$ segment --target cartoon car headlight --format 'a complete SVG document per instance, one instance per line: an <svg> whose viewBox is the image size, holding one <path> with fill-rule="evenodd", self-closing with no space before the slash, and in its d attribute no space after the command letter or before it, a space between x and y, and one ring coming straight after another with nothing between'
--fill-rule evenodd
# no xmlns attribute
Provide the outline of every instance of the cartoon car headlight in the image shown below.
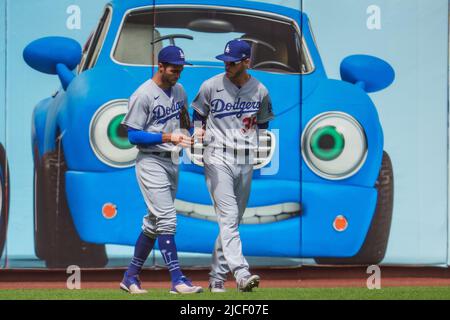
<svg viewBox="0 0 450 320"><path fill-rule="evenodd" d="M302 154L308 167L315 173L324 178L332 180L341 180L352 176L361 168L364 163L367 156L367 143L365 133L362 127L354 118L347 114L340 112L328 112L319 115L308 123L302 135Z"/></svg>
<svg viewBox="0 0 450 320"><path fill-rule="evenodd" d="M92 119L90 126L90 143L96 155L101 161L110 166L117 168L124 168L133 166L138 152L137 148L129 142L127 132L121 123L127 111L127 100L115 100L107 103L98 109Z"/></svg>

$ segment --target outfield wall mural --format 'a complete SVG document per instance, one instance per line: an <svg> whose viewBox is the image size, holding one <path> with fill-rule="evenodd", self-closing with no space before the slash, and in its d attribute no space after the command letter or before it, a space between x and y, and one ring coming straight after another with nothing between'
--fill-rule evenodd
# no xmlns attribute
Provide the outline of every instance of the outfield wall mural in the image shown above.
<svg viewBox="0 0 450 320"><path fill-rule="evenodd" d="M386 0L368 1L345 0L337 2L322 0L284 1L200 1L196 0L70 1L45 0L33 2L3 0L0 10L0 68L0 123L1 201L0 234L1 268L64 268L70 265L85 267L123 267L128 264L147 209L136 180L135 161L137 152L120 123L126 113L128 97L155 72L155 57L164 46L175 44L183 48L186 58L193 65L185 67L180 80L191 103L203 81L224 71L223 63L215 59L231 38L246 41L252 46L252 74L269 89L275 118L259 141L250 197L240 228L244 252L253 266L293 266L307 264L367 265L371 264L448 266L448 126L448 2L419 0L391 2ZM178 214L177 243L183 266L209 266L212 251L219 229L204 177L202 144L183 152L175 205ZM229 107L241 110L234 117L241 118L246 105L227 106L218 102L213 108L219 113ZM147 261L147 267L164 265L157 250Z"/></svg>

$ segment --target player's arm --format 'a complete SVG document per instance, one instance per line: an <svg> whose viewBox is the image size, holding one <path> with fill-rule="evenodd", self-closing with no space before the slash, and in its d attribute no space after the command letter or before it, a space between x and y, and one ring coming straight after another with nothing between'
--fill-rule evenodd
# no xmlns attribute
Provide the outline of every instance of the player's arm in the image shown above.
<svg viewBox="0 0 450 320"><path fill-rule="evenodd" d="M131 144L136 145L154 145L163 143L163 134L161 133L152 133L139 130L132 128L128 127L128 138Z"/></svg>
<svg viewBox="0 0 450 320"><path fill-rule="evenodd" d="M206 82L202 84L202 85L197 95L191 105L194 110L192 122L194 123L194 133L196 137L200 140L202 140L205 133L206 123L208 115L210 111L210 100L211 98L210 89Z"/></svg>
<svg viewBox="0 0 450 320"><path fill-rule="evenodd" d="M262 101L261 107L260 108L257 114L257 122L258 128L263 129L267 129L269 121L274 120L275 116L273 112L272 104L270 96L266 94ZM263 127L266 126L265 128Z"/></svg>
<svg viewBox="0 0 450 320"><path fill-rule="evenodd" d="M143 131L150 113L149 108L149 101L145 96L138 93L134 93L130 98L128 102L128 109L127 113L121 123L121 124L127 126L125 127L131 128L137 131Z"/></svg>
<svg viewBox="0 0 450 320"><path fill-rule="evenodd" d="M258 113L257 114L257 124L259 133L258 136L263 136L264 136L269 126L269 121L273 120L275 116L274 115L273 113L271 99L269 95L267 94L264 98L262 102L261 107ZM259 137L258 138L258 145L259 143Z"/></svg>
<svg viewBox="0 0 450 320"><path fill-rule="evenodd" d="M210 105L211 95L210 91L211 91L206 81L205 83L203 83L198 92L195 98L192 102L191 106L197 113L203 117L207 117L210 111Z"/></svg>
<svg viewBox="0 0 450 320"><path fill-rule="evenodd" d="M201 128L205 129L206 127L206 125L207 117L200 114L198 111L194 110L193 115L192 121L195 123L197 122L197 123L201 124Z"/></svg>
<svg viewBox="0 0 450 320"><path fill-rule="evenodd" d="M189 132L192 136L193 126L191 122L188 110L188 98L183 88L184 100L184 105L180 111L180 127L181 129L189 131Z"/></svg>
<svg viewBox="0 0 450 320"><path fill-rule="evenodd" d="M192 143L192 139L183 134L173 133L156 133L148 132L141 130L134 129L129 127L128 130L128 138L131 144L136 145L155 145L163 143L173 143L176 145L180 145L183 147L189 147Z"/></svg>
<svg viewBox="0 0 450 320"><path fill-rule="evenodd" d="M202 115L197 111L195 110L194 109L192 122L194 123L194 127L192 129L191 134L193 134L195 139L199 142L201 143L206 132L206 125L207 117L206 117Z"/></svg>
<svg viewBox="0 0 450 320"><path fill-rule="evenodd" d="M122 123L124 125L128 128L128 139L132 145L153 145L157 144L162 143L162 133L151 133L144 131L144 128L149 115L149 102L144 95L138 93L134 93L130 98L128 104L128 111Z"/></svg>

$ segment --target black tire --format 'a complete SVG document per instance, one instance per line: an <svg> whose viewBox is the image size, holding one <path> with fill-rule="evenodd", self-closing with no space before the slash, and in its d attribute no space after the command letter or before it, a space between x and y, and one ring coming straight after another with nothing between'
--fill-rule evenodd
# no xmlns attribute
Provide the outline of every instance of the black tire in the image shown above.
<svg viewBox="0 0 450 320"><path fill-rule="evenodd" d="M377 179L376 186L378 192L378 196L376 210L368 233L361 249L354 257L346 258L314 258L318 264L335 265L370 265L379 264L384 258L386 252L390 231L393 210L394 188L394 181L392 164L388 153L384 152L380 171Z"/></svg>
<svg viewBox="0 0 450 320"><path fill-rule="evenodd" d="M39 165L39 156L37 143L33 143L34 165L34 212L33 216L34 226L34 243L35 253L38 258L45 261L49 248L50 248L48 244L50 240L49 236L48 227L46 227L49 223L47 214L44 214L43 208L43 194L42 177L43 175L42 170L42 166Z"/></svg>
<svg viewBox="0 0 450 320"><path fill-rule="evenodd" d="M3 253L6 241L7 231L9 216L9 194L10 190L9 181L9 168L6 155L6 152L3 146L0 143L0 171L1 193L0 197L1 201L0 222L0 259Z"/></svg>
<svg viewBox="0 0 450 320"><path fill-rule="evenodd" d="M60 141L58 139L56 151L44 154L40 160L37 160L38 165L35 169L35 243L35 250L38 257L45 260L47 268L66 268L71 265L76 265L83 268L101 268L107 265L108 260L106 254L105 246L83 242L80 238L75 228L68 206L65 191L65 173L67 169Z"/></svg>

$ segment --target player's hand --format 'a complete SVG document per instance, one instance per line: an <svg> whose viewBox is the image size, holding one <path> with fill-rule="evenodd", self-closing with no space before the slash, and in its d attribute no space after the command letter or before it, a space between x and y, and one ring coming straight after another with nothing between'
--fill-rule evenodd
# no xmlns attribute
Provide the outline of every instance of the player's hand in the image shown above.
<svg viewBox="0 0 450 320"><path fill-rule="evenodd" d="M184 148L192 147L190 146L193 145L193 138L185 135L183 134L177 134L173 133L171 134L170 135L170 139L169 141L178 146L178 145Z"/></svg>
<svg viewBox="0 0 450 320"><path fill-rule="evenodd" d="M195 141L199 143L203 143L203 139L206 131L202 128L195 128L194 133L194 137Z"/></svg>

